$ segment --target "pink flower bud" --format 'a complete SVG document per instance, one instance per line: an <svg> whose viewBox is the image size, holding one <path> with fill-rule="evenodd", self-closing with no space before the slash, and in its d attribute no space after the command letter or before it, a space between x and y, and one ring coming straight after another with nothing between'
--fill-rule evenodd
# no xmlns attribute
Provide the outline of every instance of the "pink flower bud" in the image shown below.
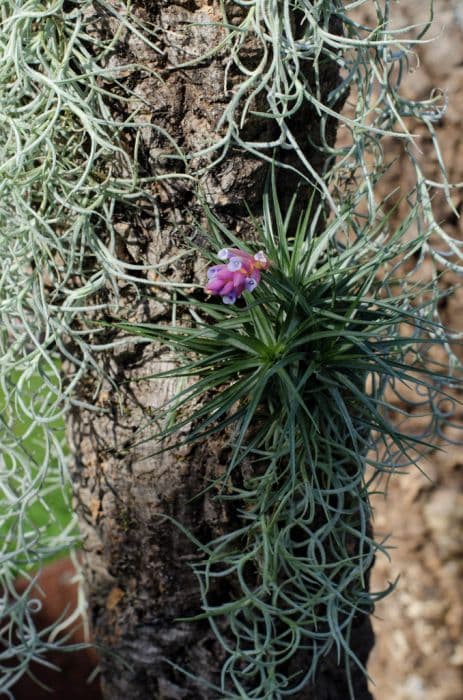
<svg viewBox="0 0 463 700"><path fill-rule="evenodd" d="M269 262L262 250L254 255L239 249L231 249L223 248L218 253L218 259L229 262L211 267L207 272L208 282L205 288L206 293L222 296L223 304L234 304L244 291L252 292L260 282L261 276L260 270L268 270Z"/></svg>

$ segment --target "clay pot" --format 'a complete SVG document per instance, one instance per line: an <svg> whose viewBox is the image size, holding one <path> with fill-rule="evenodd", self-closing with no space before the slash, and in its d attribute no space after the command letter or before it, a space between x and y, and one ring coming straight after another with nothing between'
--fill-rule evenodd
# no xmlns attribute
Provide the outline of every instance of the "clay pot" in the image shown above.
<svg viewBox="0 0 463 700"><path fill-rule="evenodd" d="M98 655L92 647L80 651L66 652L53 651L43 657L60 669L55 670L34 662L30 667L32 674L50 690L43 689L27 674L11 689L16 700L102 700L98 674L94 673L98 663ZM35 616L36 625L40 629L47 628L64 614L69 615L77 606L77 584L73 582L76 572L74 565L68 557L46 566L39 575L36 586L32 595L43 602L42 608ZM73 630L68 643L76 644L85 642L82 624L77 621L67 632ZM16 583L17 592L22 592L27 588L28 582L21 578Z"/></svg>

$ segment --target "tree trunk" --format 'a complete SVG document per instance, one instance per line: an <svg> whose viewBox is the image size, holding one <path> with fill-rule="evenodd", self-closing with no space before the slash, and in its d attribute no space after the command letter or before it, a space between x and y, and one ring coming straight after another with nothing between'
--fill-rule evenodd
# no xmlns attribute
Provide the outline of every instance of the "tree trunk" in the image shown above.
<svg viewBox="0 0 463 700"><path fill-rule="evenodd" d="M212 477L226 467L227 451L219 437L152 456L156 449L155 426L142 427L176 391L176 380L149 381L143 378L169 367L169 359L154 346L140 344L100 353L100 363L119 390L90 373L79 389L79 399L96 405L100 410L75 409L69 419L69 433L75 456L72 476L85 549L85 567L92 623L97 642L103 647L102 682L105 697L112 700L208 700L220 698L219 693L180 670L184 669L217 687L225 653L206 621L178 621L201 611L198 584L189 563L197 555L191 541L164 515L174 518L204 543L213 539L237 522L237 515L207 492L200 496ZM133 12L142 20L162 29L162 56L129 32L122 32L116 53L108 58L111 68L128 63L149 67L121 75L120 82L131 81L139 120L145 122L139 156L147 175L157 175L169 169L159 156L171 147L159 126L189 153L197 150L213 136L227 99L224 95L224 56L222 52L187 68L172 68L199 55L222 39L219 3L179 0L177 4L165 2L136 2ZM186 179L165 179L152 185L150 193L157 198L158 216L142 202L138 208L121 209L114 214L120 257L129 263L154 265L172 258L189 239L201 244L196 225L203 217L195 189ZM199 176L200 186L217 216L245 238L252 235L252 223L246 206L258 214L269 164L234 147L222 161ZM335 649L326 659L313 686L304 688L296 698L346 700L348 693L345 669L337 666ZM131 284L120 285L119 317L156 322L169 318L170 307L158 297L138 298ZM310 163L321 171L324 156L309 143L317 141L317 115L306 105L294 117L292 126ZM203 267L193 255L166 265L169 278L189 282L205 278ZM373 641L369 619L360 616L351 645L365 664ZM119 21L96 5L95 32L104 37L115 33ZM243 129L254 138L269 140L272 121L250 116ZM370 698L363 673L352 667L355 700ZM327 63L320 83L326 96L338 82L336 67ZM224 578L220 589L213 592L216 604L233 596L230 583ZM207 163L206 155L189 163L189 173L196 176ZM287 172L284 180L290 194L295 188ZM333 144L336 124L332 121L328 138ZM119 102L112 107L122 121ZM112 290L108 287L106 301L112 301ZM291 152L281 155L291 161Z"/></svg>

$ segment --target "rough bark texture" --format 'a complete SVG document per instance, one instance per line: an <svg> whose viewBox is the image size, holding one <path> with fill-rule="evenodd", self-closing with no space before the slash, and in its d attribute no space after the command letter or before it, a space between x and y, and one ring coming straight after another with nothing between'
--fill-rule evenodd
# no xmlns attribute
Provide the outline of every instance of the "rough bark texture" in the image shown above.
<svg viewBox="0 0 463 700"><path fill-rule="evenodd" d="M85 564L93 628L98 642L111 650L102 660L102 683L105 697L114 700L216 700L221 696L172 667L165 659L217 684L224 653L205 622L178 622L177 618L199 612L198 586L188 562L196 555L190 542L164 515L173 516L201 540L208 542L233 525L237 516L207 494L192 500L226 464L227 454L218 440L154 455L154 440L141 440L156 431L155 426L138 431L176 389L176 380L148 381L142 378L169 367L169 359L151 346L137 346L101 355L101 363L120 388L120 394L90 375L80 389L80 399L94 402L102 411L74 410L68 427L76 457L72 475L86 552ZM220 19L218 2L136 2L135 11L140 19L163 29L165 56L159 56L134 35L124 34L110 64L137 63L158 72L163 81L142 70L125 76L139 100L139 118L163 128L187 151L195 150L213 136L225 103L223 56L217 56L190 68L172 71L170 67L199 55L221 39L221 29L210 22ZM120 256L134 263L157 263L170 257L186 239L195 237L194 218L202 217L193 190L186 180L168 180L153 186L159 206L159 223L156 227L154 213L146 208L130 213L121 209L116 214ZM236 150L202 178L202 186L219 217L244 235L252 228L244 203L259 212L267 164ZM345 700L348 695L344 669L337 668L335 654L327 658L314 687L306 689L296 697L314 700ZM119 289L123 301L121 314L130 319L158 320L168 317L169 307L156 299L137 301L131 285ZM157 174L165 169L158 156L170 146L160 132L147 126L143 136L142 155L147 173ZM320 168L323 160L318 151L309 149L310 138L316 140L317 116L304 108L292 124L313 166ZM369 619L360 618L352 643L364 663L373 644ZM171 278L186 281L205 276L192 256L167 271ZM370 698L363 675L354 670L355 700ZM95 31L112 34L118 20L99 14ZM327 94L337 82L337 72L328 64L321 85ZM248 123L245 129L264 138L269 121ZM234 594L225 578L220 590L212 591L218 602ZM192 174L206 163L198 160L189 164ZM333 140L336 126L332 123L329 138Z"/></svg>

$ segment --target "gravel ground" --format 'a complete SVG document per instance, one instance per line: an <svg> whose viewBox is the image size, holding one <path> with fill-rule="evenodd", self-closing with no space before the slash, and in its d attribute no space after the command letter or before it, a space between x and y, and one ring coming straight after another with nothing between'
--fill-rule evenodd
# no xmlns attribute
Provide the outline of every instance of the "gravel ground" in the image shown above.
<svg viewBox="0 0 463 700"><path fill-rule="evenodd" d="M375 683L372 688L376 700L462 700L463 691L463 447L445 447L445 451L436 451L421 465L428 478L417 470L391 479L386 500L380 496L374 500L376 537L390 534L392 564L379 558L374 570L373 587L378 588L400 576L395 592L377 606L375 623L376 643L369 665L369 672ZM419 49L420 65L408 77L406 87L408 94L422 98L428 97L434 87L443 90L448 98L448 111L437 128L443 155L452 182L463 182L463 0L435 0L435 22L429 35L437 38ZM403 0L395 5L396 22L404 25L417 24L425 18L428 3L424 0ZM463 287L450 295L442 311L443 317L451 328L463 330ZM402 195L408 190L413 176L406 159L399 151L397 168L384 185L386 191L399 187ZM449 209L440 197L436 196L435 207L437 218L448 232L461 239L463 232L463 223ZM428 137L420 140L421 157L428 175L438 180L437 161ZM450 437L463 438L463 406L457 410L456 427L447 433ZM463 190L455 190L455 201L458 210L463 209ZM442 281L447 287L457 280L451 274Z"/></svg>

